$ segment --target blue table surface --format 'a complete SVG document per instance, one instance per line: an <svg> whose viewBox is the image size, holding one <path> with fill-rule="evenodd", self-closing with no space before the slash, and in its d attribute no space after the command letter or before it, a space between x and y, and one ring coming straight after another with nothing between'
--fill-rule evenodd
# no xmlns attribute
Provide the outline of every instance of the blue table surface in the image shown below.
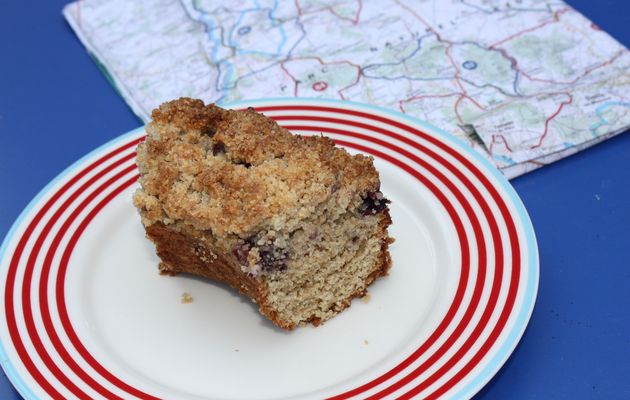
<svg viewBox="0 0 630 400"><path fill-rule="evenodd" d="M540 286L533 316L521 342L503 368L475 399L630 399L630 136L627 132L593 148L512 181L529 212L539 241L541 265ZM0 237L4 236L19 213L44 185L71 163L108 140L139 126L140 122L100 72L61 15L65 0L30 2L0 0L0 188ZM630 48L630 3L619 0L571 0L570 4ZM3 374L0 378L0 399L20 398Z"/></svg>

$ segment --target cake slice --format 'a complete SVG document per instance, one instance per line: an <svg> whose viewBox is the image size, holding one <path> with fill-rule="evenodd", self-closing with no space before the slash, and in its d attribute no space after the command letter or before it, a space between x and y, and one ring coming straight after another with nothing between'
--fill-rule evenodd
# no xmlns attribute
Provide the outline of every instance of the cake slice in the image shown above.
<svg viewBox="0 0 630 400"><path fill-rule="evenodd" d="M137 162L141 175L141 188L134 193L134 203L138 209L148 237L156 246L161 272L171 274L186 272L221 281L240 291L258 304L260 312L281 328L290 329L308 323L319 325L349 306L353 297L364 296L367 288L377 277L386 275L391 265L388 246L392 241L386 231L391 222L387 201L380 191L379 177L371 158L363 155L351 155L323 136L306 137L292 134L268 118L250 109L242 111L227 110L192 99L182 98L162 105L152 113L152 120L147 127L147 140L137 148Z"/></svg>

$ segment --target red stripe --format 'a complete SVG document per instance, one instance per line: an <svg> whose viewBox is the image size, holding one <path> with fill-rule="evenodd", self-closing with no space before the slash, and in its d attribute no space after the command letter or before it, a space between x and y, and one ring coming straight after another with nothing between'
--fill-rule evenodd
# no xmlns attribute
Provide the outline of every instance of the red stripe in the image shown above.
<svg viewBox="0 0 630 400"><path fill-rule="evenodd" d="M14 293L18 266L26 245L29 239L39 222L51 207L64 193L80 179L106 161L127 149L136 145L140 142L140 138L108 153L84 169L80 171L73 177L49 199L31 221L19 241L11 259L5 285L5 313L7 326L11 339L16 350L26 369L47 394L53 398L58 399L63 397L47 380L37 368L27 352L17 327L14 305Z"/></svg>
<svg viewBox="0 0 630 400"><path fill-rule="evenodd" d="M512 271L506 304L494 328L486 341L479 350L467 364L453 377L441 387L427 397L427 399L436 399L449 390L468 374L483 358L483 357L491 348L496 341L505 326L510 315L516 299L520 277L521 261L520 256L515 256L520 254L520 246L515 227L510 217L508 229L513 255L512 260L513 264ZM505 205L499 205L504 216L510 214ZM416 392L413 390L409 392L411 398Z"/></svg>
<svg viewBox="0 0 630 400"><path fill-rule="evenodd" d="M139 175L135 175L116 188L97 204L81 222L77 230L73 233L67 246L63 252L57 277L55 294L57 302L57 307L62 324L71 342L79 353L88 363L93 368L103 377L121 389L132 395L142 399L158 400L158 398L137 389L129 385L114 375L101 365L89 352L81 342L73 328L68 315L65 300L65 291L64 284L69 260L73 250L77 243L80 236L91 221L111 200L138 180ZM105 185L94 192L96 194L105 189ZM59 235L66 234L60 230Z"/></svg>
<svg viewBox="0 0 630 400"><path fill-rule="evenodd" d="M46 366L60 382L74 394L82 399L88 396L70 381L58 367L47 352L42 342L34 322L30 299L31 283L36 261L42 246L52 227L59 217L80 194L102 177L117 167L119 163L113 163L96 174L75 191L51 217L37 238L28 258L22 289L22 300L25 323L36 351ZM48 300L45 294L49 272L45 265L40 280L39 291L40 309L44 311L42 315L43 321L52 343L63 359L73 370L81 370L66 350L53 329L49 329L52 325L48 308ZM100 387L89 375L83 373L82 379L88 383L91 387L110 398L116 398L113 394ZM120 162L124 162L134 157L133 153L122 158ZM103 393L98 389L103 389Z"/></svg>
<svg viewBox="0 0 630 400"><path fill-rule="evenodd" d="M80 367L68 352L61 341L53 325L50 310L48 299L48 283L52 262L59 244L63 236L57 234L54 238L46 254L39 283L40 310L41 310L45 329L55 349L58 353L63 361L68 365L77 376L89 385L93 389L100 394L109 399L119 399L119 397L102 386ZM80 188L61 206L56 215L52 217L49 223L52 226L62 213L67 210L80 194L84 192L97 180L106 174L102 174L100 177L96 176L89 182ZM89 195L79 206L77 210L74 210L69 219L64 222L63 227L67 227L81 210L100 192L97 190ZM135 165L131 165L118 173L106 181L101 187L106 187L114 183L136 168ZM131 154L118 162L110 165L107 169L114 169L135 156L132 152ZM33 252L38 253L40 248L36 248Z"/></svg>
<svg viewBox="0 0 630 400"><path fill-rule="evenodd" d="M439 191L429 179L421 176L421 179L426 186L431 188L435 192L441 203L448 207L448 212L457 225L458 236L460 236L460 246L462 246L462 274L460 280L461 281L454 304L451 307L449 314L453 317L457 310L465 292L465 285L468 279L469 265L468 240L465 234L463 226L456 212L446 197L442 194ZM74 332L64 306L62 309L63 295L58 301L59 312L62 317L63 324L69 335L73 343L83 357L91 357L87 351L76 346L82 346L80 340ZM57 282L57 297L63 290L63 281L65 277L65 269L73 247L81 233L77 232L73 237L72 245L65 249L61 264ZM403 164L399 163L402 168L417 175L419 175L414 169ZM59 232L59 235L63 235L66 228L65 224ZM478 237L483 237L481 231L477 230ZM358 146L348 143L349 148ZM390 159L394 159L382 154L383 158ZM87 360L92 366L92 360ZM367 150L362 148L357 148L360 150ZM469 212L473 211L469 206ZM477 218L473 214L473 219ZM485 245L480 247L485 249ZM111 379L105 376L109 381ZM445 324L444 328L449 325Z"/></svg>
<svg viewBox="0 0 630 400"><path fill-rule="evenodd" d="M374 130L375 127L372 127L366 126L366 128L370 128ZM479 246L480 248L485 250L485 246ZM476 215L475 217L474 214L472 214L474 219L476 219ZM466 211L471 212L473 211L470 209ZM442 177L443 180L445 180L445 177ZM483 257L480 257L480 259L485 257L481 256ZM474 308L470 308L473 309L474 312ZM450 182L449 183L450 185Z"/></svg>
<svg viewBox="0 0 630 400"><path fill-rule="evenodd" d="M462 251L461 276L455 298L445 317L433 333L420 347L404 360L385 374L357 388L329 398L329 400L345 399L356 396L392 378L410 365L430 348L444 332L453 319L461 303L466 287L469 274L470 260L468 240L458 215L446 196L431 182L430 178L425 177L412 167L408 166L396 158L376 150L349 142L341 141L336 141L337 143L360 150L391 162L412 175L433 192L445 208L455 224ZM482 267L481 260L485 261L485 248L484 239L475 216L473 216L473 228L482 244L478 249L484 249L479 255L481 268L485 271L485 262ZM474 291L480 293L480 281L482 286L484 281L477 280ZM473 211L467 205L467 214Z"/></svg>
<svg viewBox="0 0 630 400"><path fill-rule="evenodd" d="M89 222L106 204L125 188L137 181L138 176L136 175L101 201L88 215L81 223L76 233L72 237L62 256L56 283L56 292L57 306L63 326L71 342L79 353L88 363L94 369L106 379L121 389L133 395L141 398L156 399L156 398L130 386L109 372L90 354L80 341L70 322L65 305L64 282L70 253L78 238ZM51 262L57 250L59 244L72 224L80 214L97 196L124 176L136 169L136 165L131 165L109 179L86 197L67 219L54 237L45 261L46 278L51 266ZM75 373L85 381L94 383L93 388L106 398L119 398L94 381L73 360L59 341L60 349L56 347L62 357ZM40 298L48 299L47 285L45 282L40 284ZM51 337L58 338L51 322L46 328ZM117 167L136 155L131 153L130 156L120 160L112 166ZM77 195L85 190L83 186L76 191ZM49 317L50 312L46 300L46 311Z"/></svg>
<svg viewBox="0 0 630 400"><path fill-rule="evenodd" d="M50 271L52 260L63 237L68 230L70 226L79 215L95 198L107 188L115 183L122 177L136 169L136 165L130 165L109 179L86 197L67 219L55 236L46 256L39 287L40 291L40 299L44 299L42 308L45 312L43 320L47 331L56 349L64 361L73 371L78 376L100 394L109 399L116 399L120 398L103 387L94 380L74 361L61 342L51 321L48 301L47 282ZM131 394L141 398L158 399L126 384L108 371L92 357L79 340L70 323L65 306L65 300L63 283L65 279L65 268L69 259L66 255L68 248L62 257L60 270L56 283L56 297L62 323L73 345L81 355L95 370L112 383ZM114 168L119 167L127 161L136 155L132 153L109 166L87 182L74 192L51 219L50 226L54 224L59 217L77 197L96 181ZM79 230L83 230L87 224L102 207L124 189L138 180L138 174L107 196L97 207L88 214L89 221L82 221ZM75 234L69 244L73 247L79 237ZM86 394L78 397L85 398ZM38 246L36 252L40 251Z"/></svg>
<svg viewBox="0 0 630 400"><path fill-rule="evenodd" d="M387 148L412 160L422 167L426 169L440 181L448 187L462 205L471 221L475 235L479 240L479 271L471 300L462 318L455 329L442 346L423 363L402 379L369 398L374 399L384 397L413 380L441 358L456 341L468 325L479 303L485 280L486 268L486 250L484 237L478 220L472 208L461 192L440 172L428 163L411 153L388 142L361 134L334 128L322 127L298 126L292 125L285 128L295 130L323 131L356 138L372 142ZM384 375L356 389L352 393L346 392L334 398L343 398L355 396L369 389L363 387L369 385L374 387L402 371L423 354L443 333L448 324L444 324L442 331L436 330L422 346L401 363ZM422 154L426 154L443 164L449 166L448 162L438 155L409 139L409 143L417 148ZM494 245L503 248L496 224L493 220L490 224L493 235ZM476 199L481 205L487 218L491 220L493 216L488 206L477 191ZM375 127L372 129L400 140L403 137ZM451 364L456 364L469 348L464 346L460 356L451 358ZM500 287L501 277L494 276L493 287ZM470 182L466 182L468 188L473 194L476 190ZM427 381L436 380L440 376L434 374ZM416 173L411 173L426 186L426 182L418 177ZM472 335L468 341L474 342L478 337ZM397 160L395 164L402 168L403 163ZM502 258L497 251L498 260L502 265ZM374 155L374 150L364 150ZM384 158L381 152L378 157Z"/></svg>
<svg viewBox="0 0 630 400"><path fill-rule="evenodd" d="M340 110L335 108L321 107L317 107L295 106L291 106L287 107L279 107L284 110L293 109L317 109L319 112L323 109L328 109L329 111L340 112L353 115L357 115L368 118L377 120L394 125L398 125L400 127L420 136L444 149L446 151L472 170L472 171L488 189L492 196L495 200L499 199L498 203L502 214L505 218L507 214L506 220L509 219L512 224L511 226L514 230L513 224L511 220L511 217L507 211L507 207L502 202L500 197L492 185L490 185L488 180L476 169L472 163L459 154L435 139L419 131L412 128L384 118L363 113L355 111L349 110ZM513 300L512 298L512 303L509 308L511 308L515 299L516 291L511 288L516 287L517 289L518 285L519 275L515 275L513 272L511 280L510 289L508 294L508 298L510 297L510 293L514 292ZM511 234L510 237L510 241L513 247L514 248L518 249L518 241L516 236ZM506 322L509 316L509 312L508 314L502 313L500 319L500 321L503 316ZM57 294L59 297L59 290L63 291L63 280L61 280L61 287L57 289ZM6 301L8 291L5 291L5 307L9 307L7 305L9 302ZM375 130L378 128L366 125L366 129ZM480 359L486 353L479 351L476 355L480 355ZM267 109L267 110L274 109L274 107L268 107L259 109L259 111ZM368 152L374 153L374 151L369 149L358 149ZM346 121L342 121L342 123L352 125L352 121ZM351 147L357 147L357 145L349 143L345 144ZM517 254L521 254L518 250L513 252L513 258ZM38 215L45 213L44 209L42 209ZM65 253L64 251L64 258L66 255L67 252L69 257L68 249L67 248ZM88 222L83 221L85 222L85 226L83 226L83 230L87 226ZM496 329L494 330L498 332L497 335L500 334L500 330ZM15 278L15 271L13 275L13 281ZM29 234L29 236L34 228L34 225ZM77 241L80 234L76 235ZM99 211L93 211L95 215ZM7 319L9 319L9 313L7 313ZM60 281L58 276L58 287ZM309 117L305 118L301 117L300 119L306 119ZM392 159L394 157L388 156L384 158L390 157ZM492 346L490 345L492 344L488 345L488 349ZM414 168L406 167L412 170ZM509 303L509 299L506 303L507 304ZM462 243L460 239L460 246ZM65 310L65 303L64 305L64 312ZM486 344L490 342L487 340ZM455 384L458 380L453 382ZM428 186L432 183L428 182L430 184L426 186ZM11 286L11 292L13 289ZM58 307L60 304L58 301ZM474 366L474 364L468 363L470 364ZM516 272L519 273L518 269ZM461 377L465 376L466 373ZM320 128L316 130L321 130ZM34 223L32 221L31 225ZM12 271L10 269L9 273ZM68 323L70 322L68 318ZM21 239L24 240L24 237ZM516 247L513 245L516 244ZM20 250L23 251L23 248ZM402 168L406 170L406 168ZM90 219L94 217L92 216ZM461 298L459 301L461 302ZM78 336L76 339L78 340ZM78 343L80 344L80 340ZM101 205L104 206L105 204ZM450 182L447 183L450 184ZM502 247L499 248L502 249ZM502 323L505 324L505 322ZM459 230L458 233L459 235ZM483 246L478 246L481 247ZM467 251L467 246L466 249ZM71 249L70 252L71 254ZM19 256L18 259L19 261ZM66 261L67 263L67 258ZM11 298L12 300L12 295ZM88 355L89 357L89 352Z"/></svg>
<svg viewBox="0 0 630 400"><path fill-rule="evenodd" d="M462 246L462 274L460 280L460 286L458 289L455 301L449 312L451 319L456 312L463 297L465 290L465 286L468 278L469 266L468 240L465 234L463 226L455 210L447 199L428 178L420 177L425 185L435 192L437 196L447 209L451 217L456 224L456 228L460 237L460 246ZM73 245L68 247L64 253L58 277L58 283L57 296L63 289L63 280L65 273L64 268L67 268L67 262L72 250ZM72 328L66 313L65 319L62 315L63 324L70 335L74 336L72 341L75 346L81 346L80 340L76 335L70 332ZM403 164L399 163L403 169L415 174L419 175L414 169ZM78 348L79 351L83 357L90 357L89 353ZM67 228L65 225L59 230L59 235L63 235ZM357 147L349 142L346 146L353 147ZM65 309L60 308L60 314L65 313ZM479 237L483 236L480 230L477 232ZM58 300L58 306L61 307L62 300ZM387 159L391 156L382 155L382 157ZM449 325L445 323L444 328ZM78 238L75 232L76 241ZM360 151L365 149L358 148ZM470 207L468 211L472 212Z"/></svg>
<svg viewBox="0 0 630 400"><path fill-rule="evenodd" d="M352 110L345 110L329 107L307 106L290 106L282 109L327 111L353 115L374 120L392 125L407 131L426 140L444 150L463 164L480 180L498 206L506 223L512 249L512 273L505 305L499 317L499 323L481 348L486 352L479 351L473 359L480 361L496 340L508 319L516 299L518 288L518 281L520 277L520 250L514 222L503 200L494 187L475 165L453 149L438 140L414 128L386 118ZM468 363L457 375L458 379L452 379L439 389L442 392L446 392L461 380L476 364ZM260 107L257 111L274 111L279 107ZM416 393L416 388L409 393ZM376 130L376 126L369 129ZM459 172L456 168L454 172Z"/></svg>

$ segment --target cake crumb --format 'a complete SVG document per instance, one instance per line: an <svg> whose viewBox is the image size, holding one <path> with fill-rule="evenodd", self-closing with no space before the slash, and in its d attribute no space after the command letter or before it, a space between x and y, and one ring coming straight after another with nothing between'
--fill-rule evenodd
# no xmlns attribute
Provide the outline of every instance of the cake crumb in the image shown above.
<svg viewBox="0 0 630 400"><path fill-rule="evenodd" d="M361 299L363 303L368 304L371 298L371 296L370 294L366 292L366 293Z"/></svg>
<svg viewBox="0 0 630 400"><path fill-rule="evenodd" d="M368 345L369 343L367 339L364 339L363 341L364 345Z"/></svg>
<svg viewBox="0 0 630 400"><path fill-rule="evenodd" d="M189 293L185 292L181 294L181 300L180 300L182 304L187 304L192 303L194 299L193 298Z"/></svg>

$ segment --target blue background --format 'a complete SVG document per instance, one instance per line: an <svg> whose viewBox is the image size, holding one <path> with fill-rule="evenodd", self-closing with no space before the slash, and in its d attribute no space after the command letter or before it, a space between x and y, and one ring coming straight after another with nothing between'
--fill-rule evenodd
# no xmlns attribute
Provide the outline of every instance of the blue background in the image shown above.
<svg viewBox="0 0 630 400"><path fill-rule="evenodd" d="M495 378L477 395L475 399L630 399L630 135L625 133L593 148L512 181L529 212L538 237L541 262L541 274L538 298L530 324L516 350ZM139 121L97 68L61 15L64 0L33 2L0 0L0 189L0 237L4 236L19 213L46 183L74 161L105 142L140 125ZM628 47L630 43L630 2L571 0L570 4ZM0 400L20 398L0 371Z"/></svg>

